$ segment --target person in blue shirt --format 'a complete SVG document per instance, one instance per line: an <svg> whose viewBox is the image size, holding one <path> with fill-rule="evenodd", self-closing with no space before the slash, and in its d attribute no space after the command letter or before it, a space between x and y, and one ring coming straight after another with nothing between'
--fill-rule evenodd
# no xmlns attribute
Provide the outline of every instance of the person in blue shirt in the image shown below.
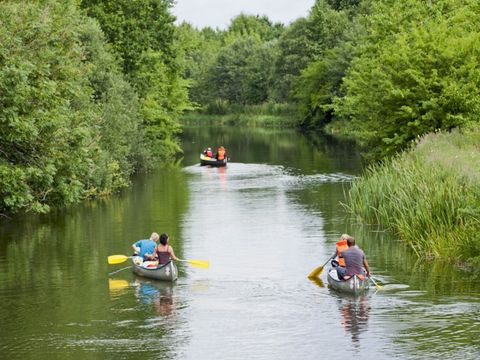
<svg viewBox="0 0 480 360"><path fill-rule="evenodd" d="M159 239L159 237L158 233L154 232L150 235L150 239L146 239L140 240L131 245L134 250L135 255L142 257L144 260L148 260L154 254L156 247L156 243Z"/></svg>

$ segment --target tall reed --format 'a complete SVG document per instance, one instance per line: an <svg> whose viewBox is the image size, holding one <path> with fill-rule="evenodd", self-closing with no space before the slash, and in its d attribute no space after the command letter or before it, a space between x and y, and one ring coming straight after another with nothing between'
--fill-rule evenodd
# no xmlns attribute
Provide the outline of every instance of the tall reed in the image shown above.
<svg viewBox="0 0 480 360"><path fill-rule="evenodd" d="M441 258L461 262L467 262L480 268L480 131L476 130L468 133L441 133L431 134L419 139L415 147L393 159L367 169L363 177L354 182L347 197L348 201L347 208L365 221L381 225L397 233L419 256Z"/></svg>

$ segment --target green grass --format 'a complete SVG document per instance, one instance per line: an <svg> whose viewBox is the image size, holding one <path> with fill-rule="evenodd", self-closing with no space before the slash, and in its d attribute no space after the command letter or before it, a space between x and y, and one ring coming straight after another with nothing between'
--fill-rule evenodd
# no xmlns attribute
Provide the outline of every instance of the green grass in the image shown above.
<svg viewBox="0 0 480 360"><path fill-rule="evenodd" d="M185 124L231 125L239 125L255 127L273 127L288 128L297 127L299 123L298 115L294 106L287 104L266 103L258 105L247 105L229 104L220 102L207 106L203 109L192 112L185 113L182 117L181 122Z"/></svg>
<svg viewBox="0 0 480 360"><path fill-rule="evenodd" d="M430 134L420 139L412 150L405 152L397 157L382 164L370 167L361 179L355 181L348 195L348 208L365 221L381 225L397 233L419 256L445 259L480 268L480 131L476 130L462 134L458 132Z"/></svg>

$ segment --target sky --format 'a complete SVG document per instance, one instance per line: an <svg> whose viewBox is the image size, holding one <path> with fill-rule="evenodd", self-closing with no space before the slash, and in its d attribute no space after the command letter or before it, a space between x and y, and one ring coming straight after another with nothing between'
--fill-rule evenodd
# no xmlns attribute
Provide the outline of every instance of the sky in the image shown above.
<svg viewBox="0 0 480 360"><path fill-rule="evenodd" d="M252 15L266 15L273 22L280 22L286 24L290 23L298 18L307 16L310 9L316 0L177 0L172 10L173 14L177 17L177 24L186 21L198 28L208 27L224 29L229 25L231 19L241 13Z"/></svg>

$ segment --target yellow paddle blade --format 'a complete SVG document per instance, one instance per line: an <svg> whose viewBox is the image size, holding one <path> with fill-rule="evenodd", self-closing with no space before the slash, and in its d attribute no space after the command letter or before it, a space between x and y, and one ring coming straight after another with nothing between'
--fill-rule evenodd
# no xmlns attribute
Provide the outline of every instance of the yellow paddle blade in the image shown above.
<svg viewBox="0 0 480 360"><path fill-rule="evenodd" d="M110 255L112 256L108 256L108 264L119 264L125 262L130 257L123 255Z"/></svg>
<svg viewBox="0 0 480 360"><path fill-rule="evenodd" d="M323 270L324 266L323 265L316 268L309 273L308 276L309 279L315 278L319 276Z"/></svg>
<svg viewBox="0 0 480 360"><path fill-rule="evenodd" d="M127 288L129 285L128 281L124 280L121 280L109 279L109 289L113 291L120 290Z"/></svg>
<svg viewBox="0 0 480 360"><path fill-rule="evenodd" d="M203 260L198 260L190 259L188 260L183 260L185 261L189 264L195 267L202 268L208 268L209 266L209 261Z"/></svg>
<svg viewBox="0 0 480 360"><path fill-rule="evenodd" d="M310 279L310 280L318 286L323 288L324 286L324 284L322 280L320 279L322 278L317 277L313 277L308 279Z"/></svg>

